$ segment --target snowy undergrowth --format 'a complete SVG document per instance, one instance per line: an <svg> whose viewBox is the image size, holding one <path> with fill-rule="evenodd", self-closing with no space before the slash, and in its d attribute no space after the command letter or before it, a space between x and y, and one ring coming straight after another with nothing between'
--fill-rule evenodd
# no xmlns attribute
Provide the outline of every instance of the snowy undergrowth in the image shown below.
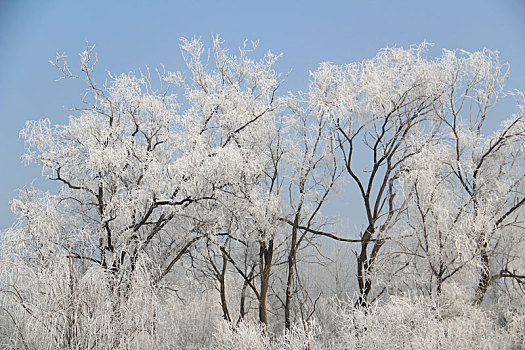
<svg viewBox="0 0 525 350"><path fill-rule="evenodd" d="M277 335L268 335L258 323L246 322L235 327L223 322L216 331L211 348L264 350L269 349L288 349L292 350L309 349L461 349L522 349L525 345L525 316L517 314L508 315L506 325L498 324L496 318L480 309L461 302L443 305L437 301L426 298L396 297L381 305L375 305L367 310L334 305L334 316L336 320L337 332L325 332L320 324L312 323L305 327L296 325L291 332Z"/></svg>

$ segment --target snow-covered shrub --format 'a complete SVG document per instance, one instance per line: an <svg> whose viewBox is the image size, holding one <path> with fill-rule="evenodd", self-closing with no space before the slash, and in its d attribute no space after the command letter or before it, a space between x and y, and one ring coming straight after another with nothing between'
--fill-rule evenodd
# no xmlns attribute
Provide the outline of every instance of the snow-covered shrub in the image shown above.
<svg viewBox="0 0 525 350"><path fill-rule="evenodd" d="M452 303L447 305L438 300L430 298L402 296L390 298L387 302L371 306L368 310L349 307L339 312L340 326L338 338L341 342L335 348L346 349L350 348L363 349L513 349L523 347L523 328L519 330L523 316L514 315L508 327L503 328L499 326L493 316L477 307L462 302Z"/></svg>

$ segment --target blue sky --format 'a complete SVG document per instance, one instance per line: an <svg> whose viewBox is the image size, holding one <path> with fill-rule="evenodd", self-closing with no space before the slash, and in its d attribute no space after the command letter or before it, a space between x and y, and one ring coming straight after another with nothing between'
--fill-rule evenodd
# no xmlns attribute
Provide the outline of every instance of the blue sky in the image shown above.
<svg viewBox="0 0 525 350"><path fill-rule="evenodd" d="M183 69L178 38L200 36L209 43L212 33L220 34L232 51L245 39L260 40L262 49L284 54L278 67L284 74L293 68L284 88L288 90L308 89L308 70L314 70L321 61L344 63L371 58L381 48L387 46L407 46L425 41L433 42L436 55L443 48L473 51L487 47L499 51L501 60L510 63L511 71L507 89L525 89L525 1L516 0L440 1L236 1L46 1L0 0L0 215L0 230L8 227L15 220L8 207L17 190L32 182L39 187L46 186L38 167L24 165L20 158L24 151L23 142L17 137L26 120L48 117L55 124L65 123L71 113L68 108L79 103L83 87L79 82L66 81L54 82L59 73L47 62L58 52L67 54L72 67L79 67L78 55L85 47L86 40L95 44L99 59L98 72L102 78L106 69L114 73L137 71L146 64L153 68L164 64L170 71Z"/></svg>

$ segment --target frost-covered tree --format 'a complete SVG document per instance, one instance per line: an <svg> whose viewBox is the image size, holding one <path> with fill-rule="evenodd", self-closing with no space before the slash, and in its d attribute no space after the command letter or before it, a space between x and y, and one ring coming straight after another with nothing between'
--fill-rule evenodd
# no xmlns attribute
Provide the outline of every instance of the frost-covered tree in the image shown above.
<svg viewBox="0 0 525 350"><path fill-rule="evenodd" d="M404 274L429 293L440 293L444 282L451 279L474 291L473 300L477 305L482 302L489 287L501 279L506 279L507 290L521 290L525 280L523 254L523 230L525 170L524 166L523 149L525 138L525 118L523 106L523 96L520 92L512 93L518 102L518 111L503 122L498 130L490 134L486 133L486 123L493 118L497 104L504 95L503 85L507 75L504 65L500 64L497 53L486 50L474 53L445 51L441 61L443 73L447 80L447 103L436 114L443 124L435 144L430 145L412 159L403 178L405 197L409 199L406 214L400 229L403 245L400 254L406 253L404 263L411 265Z"/></svg>
<svg viewBox="0 0 525 350"><path fill-rule="evenodd" d="M281 219L289 225L291 230L287 243L288 248L287 257L287 271L284 302L285 328L290 331L292 324L292 314L293 298L298 299L295 308L301 316L303 323L307 322L309 315L305 315L305 308L307 301L313 300L302 285L298 270L301 250L305 250L313 244L313 239L321 236L340 239L336 236L321 230L328 223L321 216L321 209L328 201L328 197L336 186L341 174L335 152L336 144L330 132L329 124L330 118L316 104L311 102L309 94L300 94L284 99L288 112L292 114L288 119L288 138L283 155L288 165L283 177L287 191L285 203L285 217Z"/></svg>
<svg viewBox="0 0 525 350"><path fill-rule="evenodd" d="M372 59L340 66L324 63L312 74L311 93L316 103L331 119L341 161L362 202L366 225L364 231L360 233L360 248L356 256L357 262L358 304L365 306L372 288L372 281L370 277L374 272L374 265L382 247L388 238L390 228L397 222L407 203L395 201L398 190L396 183L408 160L416 154L434 136L435 128L433 121L434 112L443 102L445 87L439 62L425 59L427 45L423 44L409 49L393 48L385 49Z"/></svg>

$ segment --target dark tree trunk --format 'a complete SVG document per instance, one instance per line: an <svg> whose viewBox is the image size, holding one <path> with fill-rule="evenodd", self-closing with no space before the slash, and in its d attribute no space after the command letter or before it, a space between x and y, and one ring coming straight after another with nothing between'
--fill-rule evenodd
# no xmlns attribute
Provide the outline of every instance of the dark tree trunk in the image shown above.
<svg viewBox="0 0 525 350"><path fill-rule="evenodd" d="M259 321L266 326L268 325L267 304L267 300L269 287L270 273L272 265L273 251L273 240L269 240L268 243L261 242L260 245L259 268L260 268L260 287L259 310Z"/></svg>
<svg viewBox="0 0 525 350"><path fill-rule="evenodd" d="M225 281L227 264L227 258L225 253L223 249L222 251L222 263L223 263L221 272L219 275L220 291L221 305L223 313L223 316L226 321L231 322L231 318L229 312L227 304L226 291Z"/></svg>
<svg viewBox="0 0 525 350"><path fill-rule="evenodd" d="M294 275L294 268L296 260L297 241L297 237L299 216L297 214L292 229L292 233L290 250L288 258L288 272L286 289L285 304L285 329L290 330L291 326L291 313L292 293L293 295L292 287Z"/></svg>
<svg viewBox="0 0 525 350"><path fill-rule="evenodd" d="M483 301L484 297L487 291L490 284L490 273L489 256L487 250L487 244L484 240L480 245L481 274L478 282L478 286L475 294L474 305L480 305Z"/></svg>

